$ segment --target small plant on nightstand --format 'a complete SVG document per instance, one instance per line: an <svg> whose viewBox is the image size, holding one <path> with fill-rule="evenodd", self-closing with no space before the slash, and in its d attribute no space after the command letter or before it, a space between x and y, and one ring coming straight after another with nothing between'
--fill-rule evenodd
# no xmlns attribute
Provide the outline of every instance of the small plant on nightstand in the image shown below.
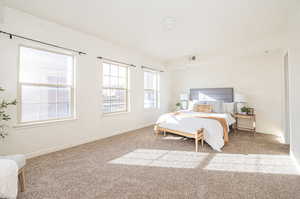
<svg viewBox="0 0 300 199"><path fill-rule="evenodd" d="M245 115L250 113L250 111L251 111L249 107L243 106L241 109L242 114L246 114Z"/></svg>
<svg viewBox="0 0 300 199"><path fill-rule="evenodd" d="M176 104L176 111L179 111L181 108L181 103L179 102L177 103Z"/></svg>

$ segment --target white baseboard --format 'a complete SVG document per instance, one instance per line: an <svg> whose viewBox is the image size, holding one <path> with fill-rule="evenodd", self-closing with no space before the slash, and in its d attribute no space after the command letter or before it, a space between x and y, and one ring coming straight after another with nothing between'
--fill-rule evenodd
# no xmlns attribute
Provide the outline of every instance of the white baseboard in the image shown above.
<svg viewBox="0 0 300 199"><path fill-rule="evenodd" d="M131 131L132 131L144 128L155 125L153 123L149 123L147 124L139 125L138 127L124 130L119 132L116 132L108 136L100 137L95 137L86 139L79 142L57 146L33 152L25 154L26 158L32 158L43 155L58 151L66 149L77 146L88 143L103 139L117 135Z"/></svg>
<svg viewBox="0 0 300 199"><path fill-rule="evenodd" d="M27 159L32 158L43 155L58 151L73 147L83 144L85 144L96 140L98 140L94 138L90 138L90 139L85 140L77 143L61 145L62 146L57 146L45 149L44 149L37 151L26 154L25 155ZM103 138L98 138L98 139L102 139Z"/></svg>

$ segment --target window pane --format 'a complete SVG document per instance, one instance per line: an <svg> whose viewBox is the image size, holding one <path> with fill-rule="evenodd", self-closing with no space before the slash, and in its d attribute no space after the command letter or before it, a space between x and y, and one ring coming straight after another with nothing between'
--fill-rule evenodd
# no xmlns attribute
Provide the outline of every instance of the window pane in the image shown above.
<svg viewBox="0 0 300 199"><path fill-rule="evenodd" d="M158 105L158 73L156 72L148 71L144 71L144 108L156 108Z"/></svg>
<svg viewBox="0 0 300 199"><path fill-rule="evenodd" d="M120 68L116 65L112 65L111 63L111 69L110 73L112 73L109 75L117 77L118 75L118 68Z"/></svg>
<svg viewBox="0 0 300 199"><path fill-rule="evenodd" d="M72 104L73 93L72 89L73 85L73 56L56 53L42 50L25 47L20 47L20 73L19 77L21 90L21 122L27 122L40 121L52 119L58 119L70 117L73 115Z"/></svg>
<svg viewBox="0 0 300 199"><path fill-rule="evenodd" d="M122 88L127 88L127 79L125 78L121 78L120 76L119 81L119 86L117 87Z"/></svg>
<svg viewBox="0 0 300 199"><path fill-rule="evenodd" d="M127 111L127 89L128 85L127 84L128 78L127 74L128 72L128 68L126 67L120 66L116 64L106 63L104 63L103 66L105 68L103 74L103 108L102 108L104 113L109 113L116 112Z"/></svg>
<svg viewBox="0 0 300 199"><path fill-rule="evenodd" d="M127 68L125 67L119 67L119 77L121 77L125 78L127 75Z"/></svg>
<svg viewBox="0 0 300 199"><path fill-rule="evenodd" d="M151 72L145 71L144 74L144 88L147 89L151 89L155 90L156 89L156 85L157 79L156 81L157 75L157 74L153 72Z"/></svg>
<svg viewBox="0 0 300 199"><path fill-rule="evenodd" d="M65 84L72 85L73 77L73 58L72 56L55 53L36 49L24 47L20 47L20 82L25 83L53 84Z"/></svg>
<svg viewBox="0 0 300 199"><path fill-rule="evenodd" d="M110 76L108 76L104 75L103 78L103 87L110 87Z"/></svg>
<svg viewBox="0 0 300 199"><path fill-rule="evenodd" d="M103 112L106 113L111 111L110 104L110 89L103 89L102 93L103 95Z"/></svg>
<svg viewBox="0 0 300 199"><path fill-rule="evenodd" d="M144 91L144 108L155 108L156 106L156 95L155 91Z"/></svg>
<svg viewBox="0 0 300 199"><path fill-rule="evenodd" d="M104 113L113 112L117 112L126 111L127 109L127 90L121 89L103 89L103 111Z"/></svg>
<svg viewBox="0 0 300 199"><path fill-rule="evenodd" d="M157 90L158 89L157 86L158 86L157 83L157 76L158 76L156 72L153 76L152 85L152 89Z"/></svg>
<svg viewBox="0 0 300 199"><path fill-rule="evenodd" d="M71 88L60 88L41 86L32 86L22 85L21 87L22 97L21 102L22 110L21 121L24 122L34 121L41 120L56 119L69 117L72 115L71 110Z"/></svg>
<svg viewBox="0 0 300 199"><path fill-rule="evenodd" d="M112 109L111 111L113 112L126 111L126 108L127 94L126 95L127 91L126 90L112 89L111 92L111 105Z"/></svg>
<svg viewBox="0 0 300 199"><path fill-rule="evenodd" d="M149 88L148 83L148 72L144 72L144 89L148 89Z"/></svg>
<svg viewBox="0 0 300 199"><path fill-rule="evenodd" d="M71 88L58 88L57 91L57 113L59 118L66 117L70 117L72 113L71 110L71 92L72 94Z"/></svg>
<svg viewBox="0 0 300 199"><path fill-rule="evenodd" d="M110 75L110 64L104 63L103 64L103 75Z"/></svg>
<svg viewBox="0 0 300 199"><path fill-rule="evenodd" d="M118 77L111 77L110 81L111 81L110 87L114 88L118 88Z"/></svg>

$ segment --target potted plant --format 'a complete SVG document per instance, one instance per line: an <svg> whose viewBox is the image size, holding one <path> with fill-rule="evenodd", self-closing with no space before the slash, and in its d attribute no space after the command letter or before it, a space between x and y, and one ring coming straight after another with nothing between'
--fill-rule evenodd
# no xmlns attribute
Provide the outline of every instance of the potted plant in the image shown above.
<svg viewBox="0 0 300 199"><path fill-rule="evenodd" d="M244 115L249 114L250 110L250 108L245 106L244 105L241 109L242 114L246 114Z"/></svg>
<svg viewBox="0 0 300 199"><path fill-rule="evenodd" d="M1 139L5 138L8 134L8 125L4 124L11 119L10 115L7 112L7 108L10 106L18 104L16 100L10 101L8 101L4 99L3 98L0 102L0 139ZM1 86L0 88L0 92L3 92L4 90Z"/></svg>
<svg viewBox="0 0 300 199"><path fill-rule="evenodd" d="M181 108L181 103L179 102L177 103L176 104L176 111L179 111Z"/></svg>

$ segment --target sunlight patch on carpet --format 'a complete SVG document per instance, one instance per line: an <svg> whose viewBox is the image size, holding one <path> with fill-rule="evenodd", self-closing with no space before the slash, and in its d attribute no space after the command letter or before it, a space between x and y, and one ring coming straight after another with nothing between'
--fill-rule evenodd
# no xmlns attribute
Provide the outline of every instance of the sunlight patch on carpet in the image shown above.
<svg viewBox="0 0 300 199"><path fill-rule="evenodd" d="M246 155L242 154L215 154L215 156L210 160L208 164L204 169L209 170L223 171L236 172L262 173L271 174L282 174L295 175L299 175L299 172L294 162L289 156L285 155L276 155L254 154L250 154Z"/></svg>
<svg viewBox="0 0 300 199"><path fill-rule="evenodd" d="M198 167L200 163L204 161L209 154L207 153L192 152L180 151L160 150L146 149L138 149L122 156L109 162L109 163L114 164L132 165L139 166L161 167L172 168L186 168L190 169Z"/></svg>

